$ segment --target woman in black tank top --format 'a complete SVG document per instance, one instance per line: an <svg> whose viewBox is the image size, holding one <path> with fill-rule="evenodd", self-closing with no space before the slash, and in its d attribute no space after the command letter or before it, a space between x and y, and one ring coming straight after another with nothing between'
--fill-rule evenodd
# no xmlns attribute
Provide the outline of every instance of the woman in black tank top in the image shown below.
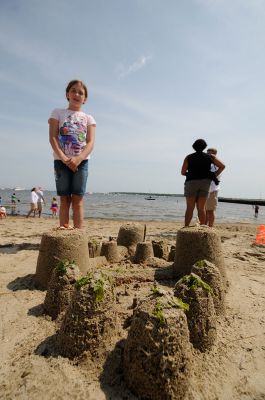
<svg viewBox="0 0 265 400"><path fill-rule="evenodd" d="M189 226L193 216L193 212L196 204L200 224L206 224L206 213L205 206L209 191L211 181L215 179L224 168L224 164L214 156L206 153L204 151L208 144L202 139L199 139L194 142L192 147L194 148L195 152L185 157L182 167L181 172L182 175L186 176L186 179L184 187L184 194L186 198L185 226ZM211 172L211 164L215 164L218 168L215 173Z"/></svg>

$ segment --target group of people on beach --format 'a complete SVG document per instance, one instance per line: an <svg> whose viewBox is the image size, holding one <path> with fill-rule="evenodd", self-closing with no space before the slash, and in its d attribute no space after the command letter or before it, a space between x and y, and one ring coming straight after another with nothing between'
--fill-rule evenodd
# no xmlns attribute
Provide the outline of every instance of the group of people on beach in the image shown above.
<svg viewBox="0 0 265 400"><path fill-rule="evenodd" d="M32 213L34 217L35 217L37 213L40 219L43 209L44 204L45 206L45 201L43 192L42 188L38 187L35 187L31 189L30 209L27 215L27 219ZM56 217L58 212L59 206L56 197L53 197L52 200L50 208L53 217Z"/></svg>
<svg viewBox="0 0 265 400"><path fill-rule="evenodd" d="M185 157L181 170L181 174L185 176L184 193L186 200L185 226L189 226L192 219L194 210L196 205L199 221L201 225L213 226L215 219L215 211L217 207L218 199L218 193L220 185L219 176L225 168L225 164L216 157L217 151L215 148L208 148L206 153L205 151L207 144L204 139L199 139L194 142L192 146L195 152Z"/></svg>
<svg viewBox="0 0 265 400"><path fill-rule="evenodd" d="M34 217L35 217L38 212L39 219L41 216L44 203L45 205L45 200L43 194L42 188L38 187L33 187L31 190L31 194L30 209L27 215L27 219L32 213Z"/></svg>
<svg viewBox="0 0 265 400"><path fill-rule="evenodd" d="M49 125L49 140L53 150L55 179L57 194L60 198L59 221L61 229L81 228L83 223L84 215L84 197L88 175L89 159L94 146L96 123L95 119L81 110L82 105L86 103L88 96L87 86L81 80L73 80L68 83L65 93L68 104L68 108L53 110L48 121ZM197 139L192 146L195 151L185 157L181 170L181 174L186 177L184 188L184 193L186 200L185 226L189 226L192 220L194 210L196 206L200 224L213 226L218 199L219 177L225 167L224 163L216 157L217 152L216 148L208 148L206 153L207 143L202 139ZM45 202L42 189L38 186L31 189L30 209L27 216L38 214L40 218ZM51 205L52 216L56 216L59 208L56 197L53 197ZM73 212L73 228L70 225L70 207ZM16 201L15 193L10 202L15 205Z"/></svg>
<svg viewBox="0 0 265 400"><path fill-rule="evenodd" d="M74 228L81 228L83 222L84 206L83 202L88 174L89 158L94 146L96 122L94 118L80 110L87 100L88 92L86 85L81 80L71 80L67 86L65 94L68 101L68 107L64 109L53 109L49 119L49 140L53 150L55 179L57 194L60 198L60 210L59 215L60 229L72 229L69 224L70 214L70 207L72 207ZM190 225L196 205L200 224L207 224L213 227L218 198L219 182L218 178L225 167L224 163L216 157L217 149L211 148L204 152L208 144L202 139L197 139L193 145L195 152L185 157L180 173L186 177L184 194L186 198L185 227Z"/></svg>

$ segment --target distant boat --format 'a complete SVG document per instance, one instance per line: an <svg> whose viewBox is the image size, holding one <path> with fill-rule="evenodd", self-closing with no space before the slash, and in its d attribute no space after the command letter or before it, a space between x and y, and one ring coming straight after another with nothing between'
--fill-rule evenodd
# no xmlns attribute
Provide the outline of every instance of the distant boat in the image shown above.
<svg viewBox="0 0 265 400"><path fill-rule="evenodd" d="M12 190L17 191L21 191L25 190L25 188L17 187L16 187Z"/></svg>
<svg viewBox="0 0 265 400"><path fill-rule="evenodd" d="M144 199L146 200L155 200L157 199L151 196L149 196Z"/></svg>

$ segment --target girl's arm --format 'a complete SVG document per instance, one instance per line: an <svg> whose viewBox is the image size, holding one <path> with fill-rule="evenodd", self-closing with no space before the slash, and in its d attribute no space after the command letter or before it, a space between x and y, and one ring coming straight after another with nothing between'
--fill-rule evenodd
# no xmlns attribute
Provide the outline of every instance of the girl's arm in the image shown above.
<svg viewBox="0 0 265 400"><path fill-rule="evenodd" d="M186 176L186 173L188 169L188 165L187 156L184 160L181 170L181 175Z"/></svg>
<svg viewBox="0 0 265 400"><path fill-rule="evenodd" d="M69 159L63 152L60 147L58 138L59 130L59 121L53 118L50 118L48 122L49 122L49 139L51 146L53 150L59 158L60 160L66 164L69 160Z"/></svg>
<svg viewBox="0 0 265 400"><path fill-rule="evenodd" d="M213 163L218 167L218 170L214 172L216 176L220 175L225 168L225 164L214 155L211 155Z"/></svg>

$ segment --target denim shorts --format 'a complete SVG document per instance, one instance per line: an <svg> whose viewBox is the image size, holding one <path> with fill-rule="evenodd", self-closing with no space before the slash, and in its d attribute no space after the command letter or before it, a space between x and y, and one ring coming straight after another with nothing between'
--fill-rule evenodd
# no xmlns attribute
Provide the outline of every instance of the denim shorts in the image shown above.
<svg viewBox="0 0 265 400"><path fill-rule="evenodd" d="M73 194L81 196L85 195L88 175L88 160L83 160L78 167L78 171L74 172L69 168L60 160L54 160L54 168L56 188L58 196L68 196Z"/></svg>
<svg viewBox="0 0 265 400"><path fill-rule="evenodd" d="M203 197L207 198L209 192L211 181L210 179L201 179L197 180L192 180L185 182L184 189L184 196L187 197L194 197L198 198L199 197Z"/></svg>

